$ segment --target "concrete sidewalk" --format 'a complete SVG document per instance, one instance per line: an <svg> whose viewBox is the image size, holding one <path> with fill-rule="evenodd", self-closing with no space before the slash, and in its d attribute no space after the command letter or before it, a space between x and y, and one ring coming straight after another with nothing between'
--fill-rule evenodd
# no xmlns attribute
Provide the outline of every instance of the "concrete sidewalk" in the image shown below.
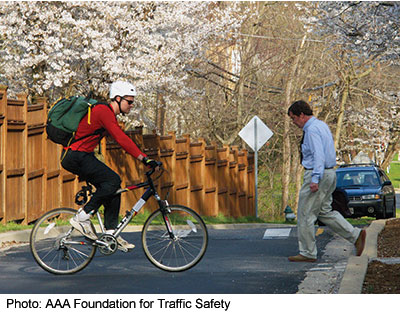
<svg viewBox="0 0 400 314"><path fill-rule="evenodd" d="M1 249L3 245L13 244L24 243L28 243L30 239L30 237L31 229L25 229L27 230L16 231L12 231L8 232L0 233L0 249Z"/></svg>

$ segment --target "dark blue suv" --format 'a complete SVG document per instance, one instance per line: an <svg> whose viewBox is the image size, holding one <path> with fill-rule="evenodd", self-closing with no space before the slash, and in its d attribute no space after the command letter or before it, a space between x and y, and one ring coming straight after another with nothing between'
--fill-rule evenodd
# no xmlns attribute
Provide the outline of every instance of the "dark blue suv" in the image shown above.
<svg viewBox="0 0 400 314"><path fill-rule="evenodd" d="M376 164L349 164L340 166L336 171L337 179L337 187L344 189L349 197L349 207L353 217L371 216L378 219L396 217L396 205L395 192L391 182L383 170L379 168Z"/></svg>

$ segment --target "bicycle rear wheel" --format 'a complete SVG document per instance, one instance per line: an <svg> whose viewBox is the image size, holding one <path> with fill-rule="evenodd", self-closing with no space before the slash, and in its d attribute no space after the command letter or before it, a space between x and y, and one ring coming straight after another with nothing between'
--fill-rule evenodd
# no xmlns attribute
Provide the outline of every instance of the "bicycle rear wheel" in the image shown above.
<svg viewBox="0 0 400 314"><path fill-rule="evenodd" d="M208 234L206 226L201 218L196 212L189 208L178 205L169 206L170 213L166 215L166 221L164 221L163 214L160 209L152 213L145 222L142 232L142 243L145 254L149 261L159 268L168 271L177 272L186 270L194 266L201 260L205 253L208 242ZM170 225L172 230L172 235L169 234L166 227L166 223Z"/></svg>
<svg viewBox="0 0 400 314"><path fill-rule="evenodd" d="M91 240L84 237L81 233L77 231L70 225L69 220L76 214L76 210L69 208L58 208L48 212L37 220L32 230L30 238L30 247L34 258L41 268L51 273L59 275L64 274L72 274L81 270L87 266L95 255L96 249Z"/></svg>

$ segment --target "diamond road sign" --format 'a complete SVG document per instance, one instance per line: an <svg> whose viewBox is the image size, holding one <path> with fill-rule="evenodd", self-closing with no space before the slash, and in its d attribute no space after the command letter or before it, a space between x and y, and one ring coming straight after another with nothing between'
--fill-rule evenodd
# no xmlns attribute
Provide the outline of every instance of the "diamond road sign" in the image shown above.
<svg viewBox="0 0 400 314"><path fill-rule="evenodd" d="M263 122L258 116L254 116L244 128L239 132L239 136L255 151L257 151L272 137L273 133Z"/></svg>

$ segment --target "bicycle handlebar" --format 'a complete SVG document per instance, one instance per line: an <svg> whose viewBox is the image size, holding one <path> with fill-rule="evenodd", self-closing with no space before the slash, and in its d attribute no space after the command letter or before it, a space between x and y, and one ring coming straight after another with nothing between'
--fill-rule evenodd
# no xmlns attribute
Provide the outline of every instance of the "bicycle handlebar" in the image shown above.
<svg viewBox="0 0 400 314"><path fill-rule="evenodd" d="M150 178L150 176L154 173L157 168L158 168L163 171L166 170L161 166L163 166L162 162L158 161L157 160L158 167L154 168L152 168L148 171L145 173L146 177Z"/></svg>

